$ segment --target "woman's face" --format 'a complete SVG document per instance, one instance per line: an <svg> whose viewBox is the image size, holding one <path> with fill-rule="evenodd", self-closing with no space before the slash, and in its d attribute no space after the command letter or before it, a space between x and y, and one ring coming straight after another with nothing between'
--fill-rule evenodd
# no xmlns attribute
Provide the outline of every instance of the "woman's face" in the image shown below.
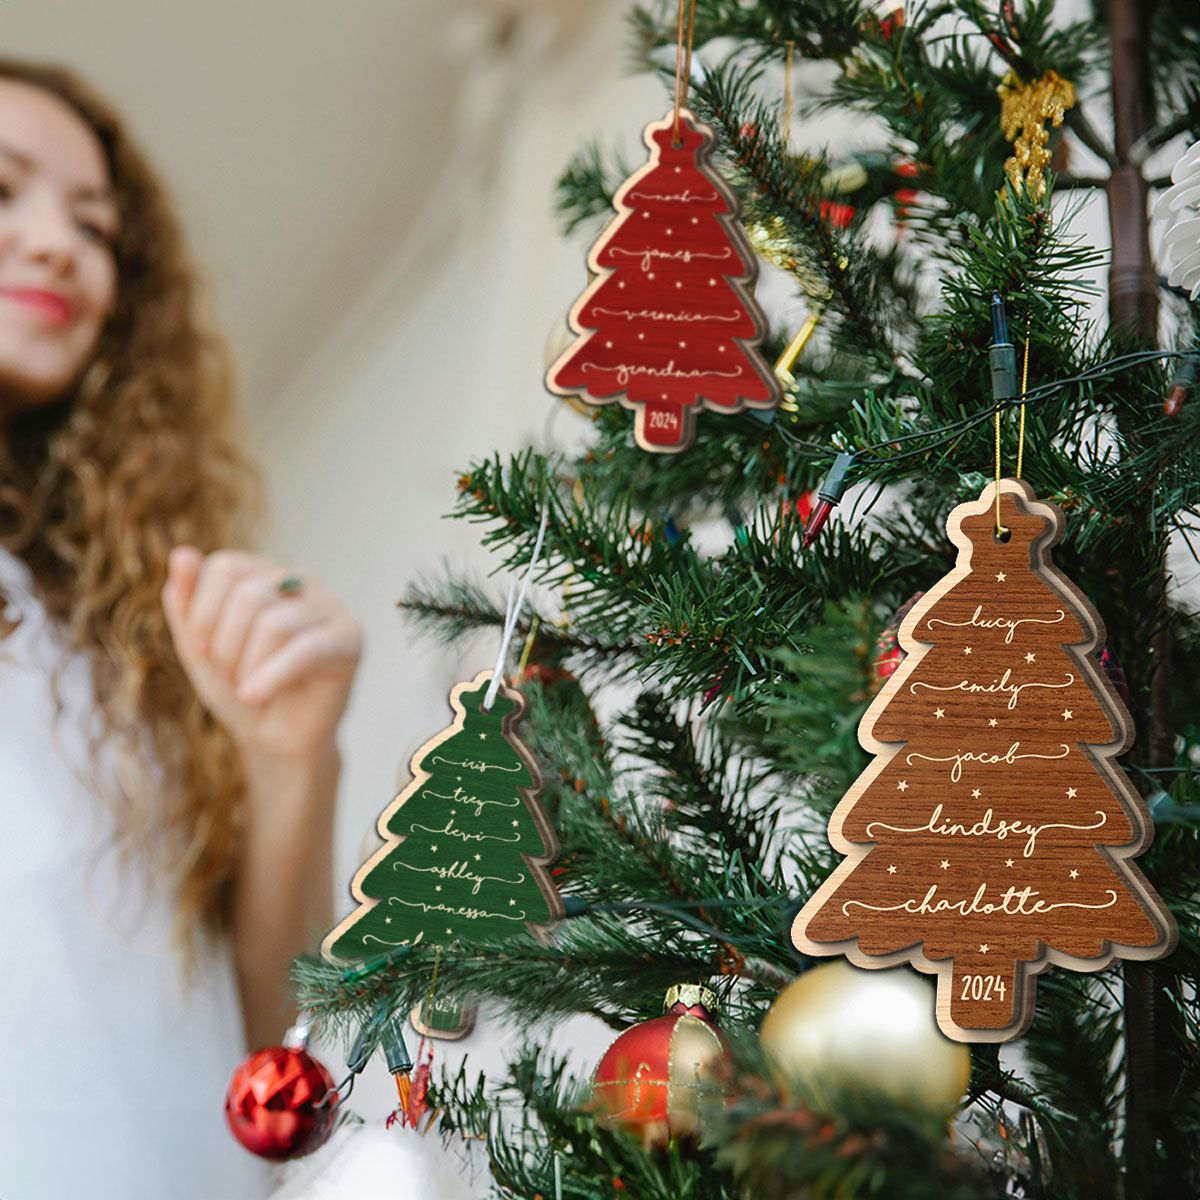
<svg viewBox="0 0 1200 1200"><path fill-rule="evenodd" d="M90 127L60 99L41 89L17 80L0 79L0 419L60 399L89 363L100 334L116 300L117 276L112 244L118 229L118 214L102 149Z"/></svg>

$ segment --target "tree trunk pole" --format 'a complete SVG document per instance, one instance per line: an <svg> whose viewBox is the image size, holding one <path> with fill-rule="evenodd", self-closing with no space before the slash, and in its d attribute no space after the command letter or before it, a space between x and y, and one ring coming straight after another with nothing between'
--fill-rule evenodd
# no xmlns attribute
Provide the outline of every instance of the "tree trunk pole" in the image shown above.
<svg viewBox="0 0 1200 1200"><path fill-rule="evenodd" d="M1149 89L1146 28L1153 4L1148 0L1110 0L1110 29L1112 64L1112 100L1115 154L1118 161L1107 183L1109 216L1112 239L1112 261L1109 280L1110 322L1124 330L1126 335L1152 345L1156 341L1158 310L1157 277L1150 254L1148 211L1148 186L1138 164L1130 160L1131 149L1148 127Z"/></svg>
<svg viewBox="0 0 1200 1200"><path fill-rule="evenodd" d="M1131 149L1148 128L1151 102L1147 31L1154 0L1109 0L1115 166L1106 186L1113 255L1109 280L1110 321L1120 341L1156 346L1159 309L1157 278L1150 252L1148 208L1149 189L1138 163L1131 161ZM1158 1016L1167 1017L1155 964L1124 963L1124 1021L1126 1088L1124 1147L1126 1195L1132 1197L1146 1188L1164 1200L1175 1197L1180 1183L1158 1168L1159 1090L1166 1082L1157 1062L1160 1053ZM1170 713L1170 634L1167 624L1167 581L1164 551L1143 627L1150 657L1148 718L1141 732L1147 743L1142 752L1153 766L1169 766L1174 758L1173 729Z"/></svg>

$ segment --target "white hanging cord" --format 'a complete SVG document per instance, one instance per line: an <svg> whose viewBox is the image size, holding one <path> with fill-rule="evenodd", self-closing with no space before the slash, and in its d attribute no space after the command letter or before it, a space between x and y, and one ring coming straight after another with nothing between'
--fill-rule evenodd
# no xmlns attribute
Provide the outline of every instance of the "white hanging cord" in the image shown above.
<svg viewBox="0 0 1200 1200"><path fill-rule="evenodd" d="M540 526L531 557L523 579L514 599L514 581L510 581L506 610L506 617L496 663L491 681L482 704L483 711L490 711L501 683L504 667L510 647L524 604L527 592L540 556L549 519L549 505L543 508Z"/></svg>

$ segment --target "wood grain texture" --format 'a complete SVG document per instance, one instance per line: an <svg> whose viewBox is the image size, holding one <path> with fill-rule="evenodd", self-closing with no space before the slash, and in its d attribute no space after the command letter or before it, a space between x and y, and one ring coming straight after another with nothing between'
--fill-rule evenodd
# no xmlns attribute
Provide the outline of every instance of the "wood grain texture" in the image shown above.
<svg viewBox="0 0 1200 1200"><path fill-rule="evenodd" d="M1146 807L1114 759L1130 746L1133 725L1126 708L1091 653L1104 637L1099 613L1051 563L1050 550L1064 530L1062 510L1038 500L1026 482L1001 480L1001 522L1012 532L1007 542L995 538L995 484L951 513L946 530L959 551L956 566L912 607L897 635L907 655L864 714L858 740L875 757L830 816L829 841L846 859L799 912L792 929L797 948L815 956L843 953L859 966L884 967L906 961L938 978L937 1020L944 1033L958 1041L1004 1041L1022 1034L1032 1020L1036 974L1052 965L1093 972L1117 958L1152 959L1170 951L1177 936L1174 920L1131 860L1149 845L1153 827Z"/></svg>
<svg viewBox="0 0 1200 1200"><path fill-rule="evenodd" d="M747 288L755 278L757 261L737 221L738 201L708 161L714 139L713 130L682 109L679 145L674 142L674 114L648 126L643 134L651 159L615 193L616 215L593 246L587 260L593 279L570 312L570 324L577 337L549 369L545 381L550 391L598 405L618 402L636 413L635 439L645 450L671 453L683 451L695 437L695 414L700 407L725 412L773 408L782 396L779 382L758 349L766 330L765 318Z"/></svg>

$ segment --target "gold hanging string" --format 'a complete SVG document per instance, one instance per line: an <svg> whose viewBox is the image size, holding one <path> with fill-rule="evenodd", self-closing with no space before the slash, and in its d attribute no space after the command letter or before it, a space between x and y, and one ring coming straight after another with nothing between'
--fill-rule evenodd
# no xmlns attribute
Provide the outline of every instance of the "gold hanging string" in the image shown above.
<svg viewBox="0 0 1200 1200"><path fill-rule="evenodd" d="M1026 404L1023 402L1028 390L1028 379L1032 314L1027 316L1023 353L1022 375L1020 393L1018 440L1015 476L1018 480L1022 477L1026 422ZM995 492L996 536L1001 537L1005 531L1001 519L1000 484L1002 471L1001 454L1001 412L998 408L994 415L994 446L996 493Z"/></svg>
<svg viewBox="0 0 1200 1200"><path fill-rule="evenodd" d="M1017 479L1022 478L1026 419L1026 404L1022 402L1019 411L1019 426L1016 474ZM1027 317L1025 342L1024 346L1021 391L1020 395L1023 401L1027 393L1030 347L1031 322L1032 314Z"/></svg>
<svg viewBox="0 0 1200 1200"><path fill-rule="evenodd" d="M681 110L686 107L689 87L694 33L696 0L683 0L679 0L677 27L677 47L674 98L674 141L678 144L681 140Z"/></svg>
<svg viewBox="0 0 1200 1200"><path fill-rule="evenodd" d="M539 619L536 614L532 618L527 637L524 644L516 670L516 678L518 682L522 680L530 659L537 634Z"/></svg>
<svg viewBox="0 0 1200 1200"><path fill-rule="evenodd" d="M435 949L435 958L434 965L426 1000L426 1014L431 1022L432 1019L432 1007L435 996L436 984L440 965L441 947L439 944Z"/></svg>
<svg viewBox="0 0 1200 1200"><path fill-rule="evenodd" d="M994 448L995 470L995 534L997 539L1002 538L1005 528L1002 523L1001 516L1001 493L1000 489L1001 475L1001 414L998 408L994 415Z"/></svg>
<svg viewBox="0 0 1200 1200"><path fill-rule="evenodd" d="M674 118L673 135L676 143L680 142L680 112L682 105L683 54L684 36L685 10L685 0L679 0L678 6L677 29L677 45L674 90Z"/></svg>
<svg viewBox="0 0 1200 1200"><path fill-rule="evenodd" d="M404 1121L412 1121L415 1128L415 1120L411 1112L412 1079L410 1070L398 1072L394 1077L400 1108ZM432 1006L435 995L438 972L440 964L441 946L435 948L435 961L425 1003L424 1017L428 1020L432 1021ZM418 1061L422 1053L419 1046L418 1051ZM425 1043L425 1039L422 1035L421 1048Z"/></svg>
<svg viewBox="0 0 1200 1200"><path fill-rule="evenodd" d="M793 121L793 78L794 40L788 40L785 44L785 63L784 98L782 124L782 139L785 152L790 143Z"/></svg>
<svg viewBox="0 0 1200 1200"><path fill-rule="evenodd" d="M692 60L695 22L696 0L690 0L686 45L686 49L682 85L682 106L686 108L688 101Z"/></svg>
<svg viewBox="0 0 1200 1200"><path fill-rule="evenodd" d="M775 362L773 371L785 387L794 386L796 381L791 372L796 362L804 351L820 323L823 313L823 305L814 303L805 321ZM793 86L795 41L790 39L785 42L784 77L784 89L781 128L782 143L785 152L790 143L794 117L794 91ZM786 395L778 407L783 411L796 413L799 407L791 396Z"/></svg>

